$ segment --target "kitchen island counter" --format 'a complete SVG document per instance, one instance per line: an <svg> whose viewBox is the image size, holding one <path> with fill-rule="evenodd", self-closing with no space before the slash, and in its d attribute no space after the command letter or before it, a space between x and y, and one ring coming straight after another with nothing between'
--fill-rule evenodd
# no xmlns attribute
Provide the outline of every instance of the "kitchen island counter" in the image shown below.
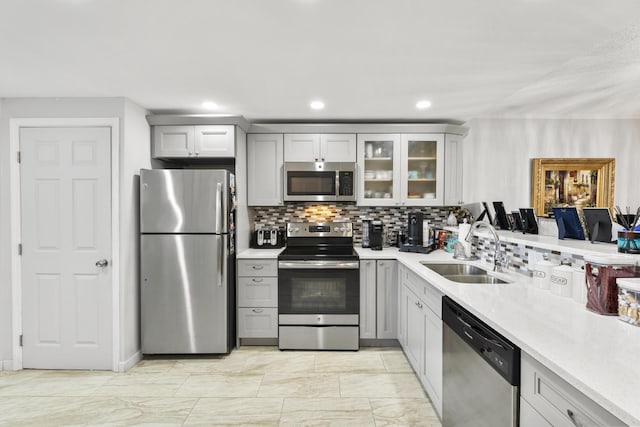
<svg viewBox="0 0 640 427"><path fill-rule="evenodd" d="M507 284L465 284L453 282L425 267L421 262L453 261L451 254L438 250L430 254L406 253L394 248L386 248L382 251L356 248L362 259L395 259L460 304L595 402L629 425L640 425L640 409L638 393L640 389L640 328L622 322L615 316L602 316L589 311L582 305L569 298L558 296L534 286L531 278L514 272L498 273L498 276L511 282ZM491 269L486 263L474 262L478 266Z"/></svg>

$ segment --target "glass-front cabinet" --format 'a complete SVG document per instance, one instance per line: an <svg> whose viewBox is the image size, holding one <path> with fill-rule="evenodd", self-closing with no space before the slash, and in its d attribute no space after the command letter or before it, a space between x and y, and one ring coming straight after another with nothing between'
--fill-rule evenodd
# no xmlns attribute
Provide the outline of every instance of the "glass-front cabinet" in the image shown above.
<svg viewBox="0 0 640 427"><path fill-rule="evenodd" d="M398 205L400 198L400 174L401 138L400 134L358 134L357 139L358 150L357 155L357 160L359 167L359 185L357 196L359 205L373 205L377 206Z"/></svg>
<svg viewBox="0 0 640 427"><path fill-rule="evenodd" d="M357 134L359 175L358 204L376 206L400 205L415 206L442 205L444 201L444 134Z"/></svg>
<svg viewBox="0 0 640 427"><path fill-rule="evenodd" d="M444 201L444 134L403 134L401 140L402 151L401 169L404 173L401 183L401 192L403 204L410 205L442 205Z"/></svg>

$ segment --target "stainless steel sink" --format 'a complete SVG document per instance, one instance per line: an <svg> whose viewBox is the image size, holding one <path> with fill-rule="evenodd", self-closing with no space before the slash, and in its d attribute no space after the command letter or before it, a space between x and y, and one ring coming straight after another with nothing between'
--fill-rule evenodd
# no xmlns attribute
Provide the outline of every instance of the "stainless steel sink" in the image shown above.
<svg viewBox="0 0 640 427"><path fill-rule="evenodd" d="M420 262L428 268L443 276L452 275L487 275L487 271L479 267L473 265L460 263L436 263Z"/></svg>
<svg viewBox="0 0 640 427"><path fill-rule="evenodd" d="M449 280L460 283L479 284L504 284L509 282L489 274L487 270L473 265L461 263L439 263L421 262L421 264L439 274Z"/></svg>

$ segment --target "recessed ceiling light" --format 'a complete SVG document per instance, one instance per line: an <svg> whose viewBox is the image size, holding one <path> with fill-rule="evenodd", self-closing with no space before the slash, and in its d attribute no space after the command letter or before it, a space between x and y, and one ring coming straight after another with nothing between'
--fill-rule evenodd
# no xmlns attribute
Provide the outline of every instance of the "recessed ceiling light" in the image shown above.
<svg viewBox="0 0 640 427"><path fill-rule="evenodd" d="M209 101L205 101L201 104L203 108L211 110L219 108L219 107L215 102Z"/></svg>
<svg viewBox="0 0 640 427"><path fill-rule="evenodd" d="M431 102L427 100L423 100L418 102L417 101L416 108L421 109L427 109L431 107Z"/></svg>
<svg viewBox="0 0 640 427"><path fill-rule="evenodd" d="M310 104L310 108L317 110L325 109L324 108L325 106L324 102L320 101L312 101Z"/></svg>

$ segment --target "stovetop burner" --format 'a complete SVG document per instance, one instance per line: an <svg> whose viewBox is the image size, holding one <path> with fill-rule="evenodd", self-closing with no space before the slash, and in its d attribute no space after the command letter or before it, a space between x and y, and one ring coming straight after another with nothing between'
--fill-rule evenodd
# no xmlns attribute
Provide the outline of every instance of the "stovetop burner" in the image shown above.
<svg viewBox="0 0 640 427"><path fill-rule="evenodd" d="M291 223L287 224L287 248L279 255L278 259L283 260L358 260L359 256L353 247L353 228L352 223L327 223Z"/></svg>

